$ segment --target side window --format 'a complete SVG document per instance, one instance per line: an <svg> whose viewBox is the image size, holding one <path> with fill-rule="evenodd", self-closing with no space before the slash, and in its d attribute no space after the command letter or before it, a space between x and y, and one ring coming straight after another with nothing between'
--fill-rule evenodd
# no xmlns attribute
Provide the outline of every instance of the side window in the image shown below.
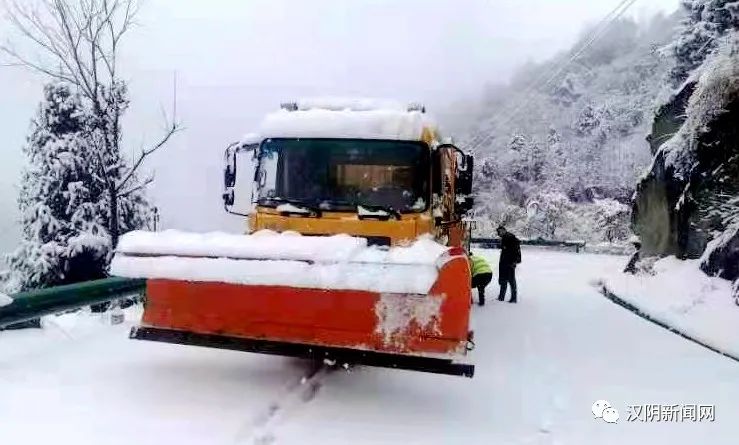
<svg viewBox="0 0 739 445"><path fill-rule="evenodd" d="M279 189L284 189L288 184L282 182L284 174L284 166L285 160L283 156L278 156L278 152L270 146L265 144L259 150L256 161L257 163L255 175L253 181L254 187L253 196L253 200L260 198L273 198L277 196Z"/></svg>
<svg viewBox="0 0 739 445"><path fill-rule="evenodd" d="M434 167L434 188L434 192L440 196L441 200L441 209L443 216L443 220L448 221L453 219L452 214L454 207L453 197L454 195L454 171L455 153L453 147L449 145L444 145L437 148L435 155L436 159Z"/></svg>
<svg viewBox="0 0 739 445"><path fill-rule="evenodd" d="M441 194L441 151L437 149L432 152L432 157L431 161L432 165L432 194L437 195Z"/></svg>
<svg viewBox="0 0 739 445"><path fill-rule="evenodd" d="M253 203L256 189L254 185L254 177L257 168L256 145L252 146L248 145L237 150L235 155L236 171L236 181L233 187L234 195L234 203L230 210L235 213L244 214L248 214L254 207Z"/></svg>

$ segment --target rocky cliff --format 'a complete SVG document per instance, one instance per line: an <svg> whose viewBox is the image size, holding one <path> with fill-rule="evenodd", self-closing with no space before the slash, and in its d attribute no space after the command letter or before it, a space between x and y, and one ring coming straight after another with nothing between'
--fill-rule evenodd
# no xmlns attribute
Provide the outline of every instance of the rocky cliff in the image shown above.
<svg viewBox="0 0 739 445"><path fill-rule="evenodd" d="M633 208L633 229L640 235L644 255L676 255L682 258L703 258L702 269L707 273L730 279L739 279L739 42L733 37L730 42L704 64L657 114L650 139L655 155L650 169L638 185Z"/></svg>

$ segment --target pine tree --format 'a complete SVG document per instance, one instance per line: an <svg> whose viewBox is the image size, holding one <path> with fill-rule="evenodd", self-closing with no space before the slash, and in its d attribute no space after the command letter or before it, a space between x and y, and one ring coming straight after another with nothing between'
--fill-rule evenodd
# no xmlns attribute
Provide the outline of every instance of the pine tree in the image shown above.
<svg viewBox="0 0 739 445"><path fill-rule="evenodd" d="M102 122L84 99L65 84L55 83L45 86L43 100L31 127L31 133L23 150L27 160L18 199L23 233L20 245L8 258L10 271L8 291L13 292L83 281L105 277L112 250L111 228L114 224L126 231L142 227L147 221L148 203L139 190L118 197L118 212L111 212L106 179L100 175L101 165L111 171L114 166L121 164L120 154L106 151L100 142L103 132L100 127L111 122ZM122 101L125 97L125 88L113 95ZM112 220L111 213L118 214L117 221Z"/></svg>
<svg viewBox="0 0 739 445"><path fill-rule="evenodd" d="M683 30L673 47L676 63L670 74L670 78L675 88L685 81L695 69L699 67L712 52L719 46L720 40L730 30L739 28L739 1L733 0L683 0L683 8L687 10L688 16L683 22Z"/></svg>
<svg viewBox="0 0 739 445"><path fill-rule="evenodd" d="M601 117L598 111L594 109L592 105L587 104L580 112L573 124L573 128L578 136L582 137L591 136L594 132L601 124Z"/></svg>

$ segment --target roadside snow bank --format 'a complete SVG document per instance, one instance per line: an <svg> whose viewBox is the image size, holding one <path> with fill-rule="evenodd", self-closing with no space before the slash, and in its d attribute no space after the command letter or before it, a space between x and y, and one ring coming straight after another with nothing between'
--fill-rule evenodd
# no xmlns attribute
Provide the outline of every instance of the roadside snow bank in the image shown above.
<svg viewBox="0 0 739 445"><path fill-rule="evenodd" d="M365 239L343 235L328 237L305 237L292 233L259 232L254 235L207 234L203 235L172 231L162 232L133 232L123 236L111 265L111 275L134 278L165 279L205 282L219 282L249 285L287 286L303 288L357 290L386 293L427 294L439 275L436 262L448 249L425 236L408 246L386 249L367 247Z"/></svg>
<svg viewBox="0 0 739 445"><path fill-rule="evenodd" d="M674 256L658 260L653 267L654 275L635 275L615 273L604 278L603 283L610 292L632 304L644 313L655 319L671 326L686 334L722 351L739 356L739 309L731 296L731 283L726 280L705 275L699 268L700 260L678 260Z"/></svg>
<svg viewBox="0 0 739 445"><path fill-rule="evenodd" d="M9 296L3 293L0 293L0 307L6 306L12 304L14 300Z"/></svg>

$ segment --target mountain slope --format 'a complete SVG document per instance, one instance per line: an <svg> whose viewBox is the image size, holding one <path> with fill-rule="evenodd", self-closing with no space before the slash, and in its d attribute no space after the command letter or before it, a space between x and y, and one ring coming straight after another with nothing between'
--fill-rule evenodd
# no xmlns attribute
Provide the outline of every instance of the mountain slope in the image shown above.
<svg viewBox="0 0 739 445"><path fill-rule="evenodd" d="M645 138L649 132L658 98L664 95L666 77L673 64L669 52L663 49L674 39L680 15L657 16L645 24L625 18L612 24L601 38L581 53L592 33L586 33L572 49L542 64L523 67L508 86L492 86L482 93L463 138L463 145L474 149L478 157L478 203L477 216L484 220L511 225L525 235L553 238L582 238L594 241L623 241L628 237L629 203L637 179L650 162L651 154Z"/></svg>

